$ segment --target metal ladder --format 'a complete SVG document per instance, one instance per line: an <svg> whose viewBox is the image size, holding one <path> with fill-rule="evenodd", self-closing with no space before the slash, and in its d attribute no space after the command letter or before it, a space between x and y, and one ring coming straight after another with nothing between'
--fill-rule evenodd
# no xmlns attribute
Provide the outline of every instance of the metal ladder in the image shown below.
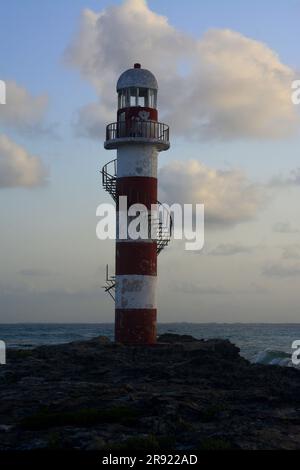
<svg viewBox="0 0 300 470"><path fill-rule="evenodd" d="M114 292L115 290L115 276L112 276L114 275L109 276L109 268L107 264L106 266L106 276L105 285L101 287L103 287L105 291L106 292L110 295L113 300L115 300Z"/></svg>

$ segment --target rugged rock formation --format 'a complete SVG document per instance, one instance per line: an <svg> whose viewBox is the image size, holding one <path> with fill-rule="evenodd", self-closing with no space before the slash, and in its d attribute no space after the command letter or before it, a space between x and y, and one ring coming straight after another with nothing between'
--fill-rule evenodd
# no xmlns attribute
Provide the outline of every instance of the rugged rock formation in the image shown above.
<svg viewBox="0 0 300 470"><path fill-rule="evenodd" d="M8 365L0 367L0 449L77 448L82 449L189 450L238 448L247 449L300 449L300 374L297 370L275 366L254 365L239 356L239 349L226 340L196 340L192 337L167 334L160 337L157 345L146 347L131 347L113 343L103 336L84 342L75 342L63 345L39 347L33 350L8 350Z"/></svg>

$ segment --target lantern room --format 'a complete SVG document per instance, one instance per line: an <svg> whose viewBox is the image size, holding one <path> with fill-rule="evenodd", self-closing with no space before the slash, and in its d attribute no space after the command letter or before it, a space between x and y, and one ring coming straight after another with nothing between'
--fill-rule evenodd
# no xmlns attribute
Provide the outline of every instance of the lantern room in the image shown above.
<svg viewBox="0 0 300 470"><path fill-rule="evenodd" d="M155 76L149 71L145 69L142 69L140 64L136 63L133 68L126 70L120 77L117 83L118 103L118 121L126 121L129 119L133 119L157 121L157 95L158 85Z"/></svg>
<svg viewBox="0 0 300 470"><path fill-rule="evenodd" d="M169 127L165 124L158 122L157 100L158 84L156 79L152 72L146 69L143 69L139 63L135 63L133 67L122 73L117 82L116 90L118 94L117 122L109 124L106 129L106 140L104 144L105 148L109 149L113 149L129 142L134 143L155 144L159 151L169 149Z"/></svg>

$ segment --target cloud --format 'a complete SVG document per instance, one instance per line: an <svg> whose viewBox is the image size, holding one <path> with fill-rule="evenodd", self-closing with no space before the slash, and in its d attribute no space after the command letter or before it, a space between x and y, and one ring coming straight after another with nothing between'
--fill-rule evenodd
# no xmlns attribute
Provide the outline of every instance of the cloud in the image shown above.
<svg viewBox="0 0 300 470"><path fill-rule="evenodd" d="M238 254L248 253L252 253L253 251L253 247L239 244L220 244L208 253L209 255L220 256L230 256Z"/></svg>
<svg viewBox="0 0 300 470"><path fill-rule="evenodd" d="M0 134L0 188L25 187L30 188L43 185L46 181L47 171L39 158L28 154L26 150L5 136Z"/></svg>
<svg viewBox="0 0 300 470"><path fill-rule="evenodd" d="M262 202L263 193L261 188L257 185L249 183L244 174L238 170L218 170L210 168L195 160L187 161L174 161L161 168L159 172L160 192L160 200L170 204L175 203L186 204L184 203L204 204L205 214L205 223L212 225L232 226L251 219L255 216Z"/></svg>
<svg viewBox="0 0 300 470"><path fill-rule="evenodd" d="M84 125L86 135L99 138L106 123L116 120L116 98L115 85L119 74L139 60L145 68L151 69L158 78L160 90L159 101L162 119L170 124L173 134L199 139L282 138L296 131L299 118L291 100L291 84L295 75L293 70L281 62L277 54L265 44L228 29L211 29L200 38L195 38L174 28L165 17L151 11L145 0L127 0L120 5L110 6L98 13L86 9L82 14L80 28L65 54L66 63L78 70L94 87L99 97L99 102L84 107L80 112L78 128L82 134Z"/></svg>
<svg viewBox="0 0 300 470"><path fill-rule="evenodd" d="M279 187L299 186L300 184L300 168L296 168L291 170L288 176L281 176L283 175L273 177L271 181L270 182L270 186Z"/></svg>
<svg viewBox="0 0 300 470"><path fill-rule="evenodd" d="M270 277L277 278L287 278L296 277L300 276L300 264L287 265L285 264L276 263L274 264L267 264L267 265L263 267L262 271L263 275Z"/></svg>
<svg viewBox="0 0 300 470"><path fill-rule="evenodd" d="M129 0L118 6L111 6L99 13L88 10L84 10L82 14L80 30L66 51L65 56L66 63L78 69L83 77L93 85L100 99L100 103L93 103L81 109L77 129L79 133L84 132L82 127L85 123L87 135L98 138L104 127L110 121L114 121L116 117L116 82L119 75L126 69L132 66L134 62L140 61L146 66L154 71L159 71L166 79L166 86L172 77L176 77L177 63L181 56L185 57L185 50L192 43L188 38L169 24L167 18L160 16L148 9L146 2L142 0Z"/></svg>
<svg viewBox="0 0 300 470"><path fill-rule="evenodd" d="M284 234L293 233L299 233L299 230L292 227L291 226L289 222L277 222L273 227L273 231L277 233L286 233Z"/></svg>
<svg viewBox="0 0 300 470"><path fill-rule="evenodd" d="M290 175L287 181L288 184L295 185L300 185L300 168L296 168L290 172Z"/></svg>
<svg viewBox="0 0 300 470"><path fill-rule="evenodd" d="M84 137L91 137L99 139L99 137L103 134L105 127L104 122L108 123L115 120L115 116L113 112L114 108L111 106L110 111L111 115L107 121L108 116L103 106L99 103L91 103L81 108L78 112L77 117L75 123L75 127L77 136Z"/></svg>
<svg viewBox="0 0 300 470"><path fill-rule="evenodd" d="M298 245L290 245L292 246L287 246L283 248L282 257L284 259L300 259L300 246Z"/></svg>
<svg viewBox="0 0 300 470"><path fill-rule="evenodd" d="M218 286L210 286L204 285L200 282L190 281L173 281L169 284L173 291L180 292L186 294L197 294L213 296L217 296L237 294L237 295L258 294L264 294L269 291L263 286L252 283L244 288L238 288L230 289Z"/></svg>
<svg viewBox="0 0 300 470"><path fill-rule="evenodd" d="M28 269L23 269L19 271L19 274L23 275L21 276L32 277L45 277L52 276L55 274L51 271L43 269L27 268Z"/></svg>
<svg viewBox="0 0 300 470"><path fill-rule="evenodd" d="M216 286L205 286L200 283L202 282L184 281L172 281L170 286L173 290L177 292L181 292L187 294L192 294L213 295L211 296L220 295L226 295L230 293L230 291L222 287Z"/></svg>
<svg viewBox="0 0 300 470"><path fill-rule="evenodd" d="M14 129L22 133L45 133L49 131L45 126L43 122L48 103L48 99L47 95L33 96L27 91L25 87L19 85L13 81L6 81L6 104L0 106L0 124L5 127Z"/></svg>

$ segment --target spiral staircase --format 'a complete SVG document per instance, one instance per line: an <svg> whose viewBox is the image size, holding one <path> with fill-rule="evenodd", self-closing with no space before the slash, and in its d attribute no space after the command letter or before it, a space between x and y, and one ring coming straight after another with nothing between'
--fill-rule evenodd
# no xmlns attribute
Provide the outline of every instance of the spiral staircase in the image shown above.
<svg viewBox="0 0 300 470"><path fill-rule="evenodd" d="M151 234L156 233L155 239L157 243L157 255L169 244L172 234L172 218L170 213L166 207L157 200L158 211L157 209L157 216L149 215L149 225L151 228ZM116 185L117 173L117 159L110 161L104 165L101 171L103 188L109 193L116 203L117 195ZM103 287L106 292L114 299L115 284L115 275L109 275L108 264L106 270L106 277L105 284Z"/></svg>

